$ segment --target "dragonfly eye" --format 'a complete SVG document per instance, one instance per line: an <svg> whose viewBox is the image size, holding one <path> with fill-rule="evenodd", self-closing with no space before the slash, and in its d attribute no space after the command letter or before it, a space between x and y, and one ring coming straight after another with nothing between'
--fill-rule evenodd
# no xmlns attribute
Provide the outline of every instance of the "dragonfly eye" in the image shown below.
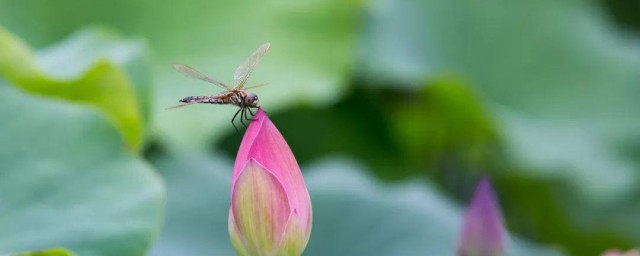
<svg viewBox="0 0 640 256"><path fill-rule="evenodd" d="M246 101L250 103L257 103L258 101L258 96L254 94L250 94L246 97Z"/></svg>

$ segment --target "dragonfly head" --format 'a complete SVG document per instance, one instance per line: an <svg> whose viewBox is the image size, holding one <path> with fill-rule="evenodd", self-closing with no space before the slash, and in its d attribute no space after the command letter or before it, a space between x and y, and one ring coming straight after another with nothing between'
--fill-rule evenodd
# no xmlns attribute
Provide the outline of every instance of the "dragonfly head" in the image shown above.
<svg viewBox="0 0 640 256"><path fill-rule="evenodd" d="M245 98L245 105L251 107L257 107L258 105L258 96L254 94L250 93Z"/></svg>

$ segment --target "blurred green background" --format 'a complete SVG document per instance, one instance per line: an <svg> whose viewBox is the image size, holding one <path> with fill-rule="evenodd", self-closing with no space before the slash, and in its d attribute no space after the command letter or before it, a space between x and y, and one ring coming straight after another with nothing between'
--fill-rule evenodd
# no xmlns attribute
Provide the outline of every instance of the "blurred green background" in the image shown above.
<svg viewBox="0 0 640 256"><path fill-rule="evenodd" d="M63 247L79 255L235 255L226 235L231 167L241 137L230 124L234 107L201 105L165 112L183 96L215 94L220 88L186 78L172 70L171 63L189 64L218 79L230 83L234 69L263 41L273 45L251 78L252 83L269 83L254 91L290 145L304 173L313 202L314 228L305 255L453 255L462 213L480 176L491 176L510 232L507 255L596 255L608 248L626 249L640 244L640 2L633 0L549 0L527 1L475 0L259 1L150 1L0 0L0 254ZM54 249L42 255L67 255L63 249Z"/></svg>

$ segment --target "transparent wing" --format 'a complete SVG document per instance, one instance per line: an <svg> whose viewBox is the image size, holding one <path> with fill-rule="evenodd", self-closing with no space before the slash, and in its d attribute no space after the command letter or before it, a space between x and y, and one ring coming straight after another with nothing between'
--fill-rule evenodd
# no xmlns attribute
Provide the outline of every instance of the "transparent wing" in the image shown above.
<svg viewBox="0 0 640 256"><path fill-rule="evenodd" d="M204 102L210 99L204 98L206 99L197 100L185 103L184 103L170 107L164 109L167 110L183 107L198 103Z"/></svg>
<svg viewBox="0 0 640 256"><path fill-rule="evenodd" d="M236 70L234 75L234 79L235 87L239 89L243 88L256 66L269 49L270 47L270 43L264 43L243 62Z"/></svg>
<svg viewBox="0 0 640 256"><path fill-rule="evenodd" d="M195 101L193 102L185 103L177 105L171 107L165 108L165 110L169 110L178 108L188 106L199 102Z"/></svg>
<svg viewBox="0 0 640 256"><path fill-rule="evenodd" d="M259 84L247 87L244 88L245 91L248 90L259 87L266 85L268 84L266 83L261 83L263 84Z"/></svg>
<svg viewBox="0 0 640 256"><path fill-rule="evenodd" d="M224 83L216 80L203 74L192 67L180 64L174 64L173 66L175 70L183 74L184 75L211 83L215 84L224 88L228 90L232 90L231 88Z"/></svg>

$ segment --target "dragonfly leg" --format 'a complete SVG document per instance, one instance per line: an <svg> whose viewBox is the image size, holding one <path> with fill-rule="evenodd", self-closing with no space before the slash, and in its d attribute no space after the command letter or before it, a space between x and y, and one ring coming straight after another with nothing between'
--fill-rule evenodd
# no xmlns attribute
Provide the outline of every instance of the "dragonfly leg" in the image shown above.
<svg viewBox="0 0 640 256"><path fill-rule="evenodd" d="M248 108L249 112L253 118L254 114L255 115L251 110L251 108Z"/></svg>
<svg viewBox="0 0 640 256"><path fill-rule="evenodd" d="M246 120L251 121L255 121L259 119L255 118L253 118L255 115L256 114L251 111L251 108L246 108L249 113L251 114L251 118L250 119L248 114L246 114L247 119L246 117Z"/></svg>
<svg viewBox="0 0 640 256"><path fill-rule="evenodd" d="M234 115L231 121L232 124L236 131L237 132L239 133L239 129L236 127L235 122L234 122L237 116L240 112L241 109L239 109Z"/></svg>
<svg viewBox="0 0 640 256"><path fill-rule="evenodd" d="M249 118L249 113L248 115L247 110L250 108L245 108L244 110L244 114L245 120L249 121L249 123L253 120Z"/></svg>
<svg viewBox="0 0 640 256"><path fill-rule="evenodd" d="M254 119L255 114L251 111L251 108L248 108L248 110L251 115L251 119L249 120L254 121L258 120L255 118Z"/></svg>
<svg viewBox="0 0 640 256"><path fill-rule="evenodd" d="M241 107L240 112L241 112L240 117L240 122L245 126L243 127L247 128L247 126L244 122L245 116L245 112L246 112L244 107Z"/></svg>

